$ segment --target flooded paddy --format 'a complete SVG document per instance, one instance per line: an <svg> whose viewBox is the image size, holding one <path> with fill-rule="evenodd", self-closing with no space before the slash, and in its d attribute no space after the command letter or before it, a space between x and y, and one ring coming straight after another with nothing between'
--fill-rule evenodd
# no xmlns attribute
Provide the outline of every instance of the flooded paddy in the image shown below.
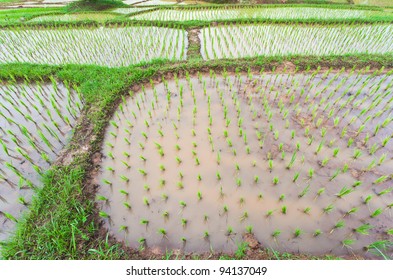
<svg viewBox="0 0 393 280"><path fill-rule="evenodd" d="M393 25L378 25L365 26L355 25L319 26L315 25L300 25L296 26L284 25L246 25L234 26L230 25L206 28L202 29L199 35L201 43L201 49L202 57L206 60L211 59L234 58L261 56L304 55L314 55L319 56L323 55L368 54L380 54L393 53Z"/></svg>
<svg viewBox="0 0 393 280"><path fill-rule="evenodd" d="M141 246L157 247L163 250L180 249L186 252L204 252L209 251L232 252L236 249L244 233L251 231L263 246L285 252L345 255L358 254L370 257L363 249L374 241L389 238L388 231L393 228L391 216L393 204L392 185L393 162L392 93L393 73L369 73L365 70L353 72L328 70L305 73L268 73L241 75L222 73L166 80L159 84L151 83L122 101L107 129L103 149L102 173L96 179L100 186L97 195L97 202L109 233L133 248Z"/></svg>
<svg viewBox="0 0 393 280"><path fill-rule="evenodd" d="M175 29L154 27L136 26L131 27L115 28L78 29L50 30L0 30L0 63L28 62L28 63L62 65L67 64L93 64L102 66L115 67L127 66L144 62L148 62L154 59L160 58L172 60L182 60L186 58L187 48L187 31L180 29Z"/></svg>
<svg viewBox="0 0 393 280"><path fill-rule="evenodd" d="M83 105L80 96L67 84L57 83L54 79L51 84L40 81L33 83L26 81L22 84L14 83L0 84L0 219L0 242L9 237L22 213L27 210L35 188L41 185L40 178L42 173L46 171L62 149L68 142L71 136L71 131L76 122Z"/></svg>
<svg viewBox="0 0 393 280"><path fill-rule="evenodd" d="M308 7L302 7L298 8L294 7L287 7L281 8L277 7L271 8L251 7L241 8L235 7L237 8L205 9L162 9L151 12L133 16L131 19L146 20L175 21L200 20L214 21L217 20L244 19L271 19L278 20L283 19L287 20L294 19L313 19L317 20L328 19L362 19L378 15L380 16L387 15L382 12L350 9L335 9ZM147 5L144 1L142 4Z"/></svg>

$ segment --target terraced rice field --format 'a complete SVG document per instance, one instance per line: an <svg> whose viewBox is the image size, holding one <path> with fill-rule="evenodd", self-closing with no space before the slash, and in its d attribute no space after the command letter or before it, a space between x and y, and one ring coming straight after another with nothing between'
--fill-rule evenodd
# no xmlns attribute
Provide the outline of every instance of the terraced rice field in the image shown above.
<svg viewBox="0 0 393 280"><path fill-rule="evenodd" d="M205 28L201 30L199 37L201 42L201 52L204 59L240 58L258 56L313 55L319 56L328 55L361 54L359 53L372 54L376 54L393 53L393 25L373 25L367 26L349 25L327 26L302 25L298 26L288 25L229 25Z"/></svg>
<svg viewBox="0 0 393 280"><path fill-rule="evenodd" d="M255 6L222 6L214 5L181 7L176 1L130 1L128 6L116 3L106 11L71 13L69 8L0 10L0 259L117 259L212 258L367 258L393 258L393 90L393 15L385 8L330 4L319 5L293 4Z"/></svg>
<svg viewBox="0 0 393 280"><path fill-rule="evenodd" d="M73 64L93 64L102 66L115 67L126 66L143 62L148 62L153 59L164 58L171 60L182 60L186 58L187 38L187 32L181 29L135 26L136 27L116 28L78 29L56 30L0 30L0 61L4 63L17 62L24 62L40 64L52 64L56 65Z"/></svg>
<svg viewBox="0 0 393 280"><path fill-rule="evenodd" d="M200 9L162 9L151 12L133 16L132 19L145 20L176 21L199 20L211 21L237 19L273 19L277 20L304 19L313 19L317 20L328 19L364 19L374 15L385 15L384 13L375 11L359 10L354 10L319 8L304 8L289 7L287 8L255 8L225 9Z"/></svg>
<svg viewBox="0 0 393 280"><path fill-rule="evenodd" d="M110 234L132 247L145 246L162 248L162 250L182 249L187 252L222 251L234 251L245 232L252 232L263 245L280 251L343 255L363 252L363 248L388 232L393 226L391 215L393 204L391 177L393 171L392 150L392 105L391 88L393 83L392 72L367 74L366 70L345 72L341 71L316 71L312 73L268 73L241 75L217 74L211 71L210 76L200 75L183 79L165 80L159 84L146 85L123 101L114 115L105 136L104 157L97 199Z"/></svg>
<svg viewBox="0 0 393 280"><path fill-rule="evenodd" d="M67 144L71 137L71 130L75 124L83 105L81 97L69 84L58 83L53 79L51 84L40 81L32 82L26 80L22 83L5 83L0 84L0 169L0 241L4 241L12 232L15 228L15 224L24 210L29 206L32 193L41 183L40 179L43 172L45 172L56 159L63 147Z"/></svg>

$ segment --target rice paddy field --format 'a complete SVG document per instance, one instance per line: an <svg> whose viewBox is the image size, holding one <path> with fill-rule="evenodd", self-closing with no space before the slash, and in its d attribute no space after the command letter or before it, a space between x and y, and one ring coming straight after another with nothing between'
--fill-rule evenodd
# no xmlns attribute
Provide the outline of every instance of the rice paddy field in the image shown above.
<svg viewBox="0 0 393 280"><path fill-rule="evenodd" d="M0 31L0 37L2 42L0 46L1 51L0 60L4 62L27 62L41 64L93 64L111 67L117 67L146 62L155 59L162 58L172 60L183 60L186 56L186 31L179 29L173 29L153 27L141 27L112 28L80 29L52 30L4 30ZM17 48L14 46L21 46Z"/></svg>
<svg viewBox="0 0 393 280"><path fill-rule="evenodd" d="M202 29L200 35L202 53L203 59L213 59L230 58L249 57L261 55L265 56L286 55L325 55L371 53L377 54L386 53L393 53L393 29L393 25L351 26L342 25L338 26L299 26L269 25L237 25L235 26L227 26L213 27Z"/></svg>
<svg viewBox="0 0 393 280"><path fill-rule="evenodd" d="M149 13L145 13L133 16L132 19L145 20L176 21L201 20L211 21L237 19L272 19L277 20L300 19L300 20L309 19L319 20L324 19L332 20L333 19L359 19L377 16L384 16L384 13L379 11L345 9L334 9L313 7L305 8L290 7L286 8L250 7L244 8L222 9L203 9L199 8L179 9L160 9Z"/></svg>
<svg viewBox="0 0 393 280"><path fill-rule="evenodd" d="M26 209L31 202L31 196L40 183L40 176L56 159L60 151L71 138L71 131L78 117L83 105L81 98L69 84L58 83L54 80L51 84L26 80L21 83L10 83L2 84L0 88L1 96L1 143L2 149L0 153L0 159L1 165L0 176L2 188L0 192L1 208L0 222L2 226L0 230L0 240L3 241L15 228L15 224L20 217L22 211Z"/></svg>
<svg viewBox="0 0 393 280"><path fill-rule="evenodd" d="M297 3L254 5L214 5L206 3L178 3L174 1L124 1L98 11L72 3L66 7L7 9L0 12L0 259L346 259L393 259L393 17L385 4L363 3L371 6L322 1L318 4Z"/></svg>

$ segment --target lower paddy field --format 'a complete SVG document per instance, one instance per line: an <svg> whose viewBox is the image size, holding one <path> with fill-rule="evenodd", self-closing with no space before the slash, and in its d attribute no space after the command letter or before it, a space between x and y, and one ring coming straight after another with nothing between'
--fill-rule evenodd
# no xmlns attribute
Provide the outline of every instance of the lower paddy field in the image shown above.
<svg viewBox="0 0 393 280"><path fill-rule="evenodd" d="M390 125L392 109L389 103L382 102L393 82L391 72L371 75L361 71L352 72L336 71L316 71L312 73L267 73L243 75L212 74L173 80L144 87L122 102L111 121L104 140L102 171L97 180L101 184L97 197L102 210L99 215L107 219L107 227L113 235L133 247L143 245L197 252L212 250L228 252L236 250L244 233L253 233L259 242L277 250L323 254L345 255L362 252L364 247L390 232L393 225L390 218L393 199L389 182L393 171L390 140L393 132Z"/></svg>
<svg viewBox="0 0 393 280"><path fill-rule="evenodd" d="M0 13L0 228L1 256L5 259L207 259L392 259L393 208L393 79L392 16L384 7L328 4L294 4L213 6L205 3L199 6L161 5L152 1L131 3L95 13L90 10L70 12L62 8L45 12L34 9L21 20L16 16L3 21Z"/></svg>

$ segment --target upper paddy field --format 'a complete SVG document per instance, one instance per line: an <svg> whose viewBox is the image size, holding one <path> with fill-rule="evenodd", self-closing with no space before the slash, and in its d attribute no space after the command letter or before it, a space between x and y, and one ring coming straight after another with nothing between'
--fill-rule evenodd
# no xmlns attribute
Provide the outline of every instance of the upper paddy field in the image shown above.
<svg viewBox="0 0 393 280"><path fill-rule="evenodd" d="M266 259L391 259L393 255L393 141L393 12L384 1L294 1L262 1L258 4L222 5L190 1L155 1L99 1L97 6L79 2L1 2L0 26L0 256L5 259L159 259L163 258Z"/></svg>

